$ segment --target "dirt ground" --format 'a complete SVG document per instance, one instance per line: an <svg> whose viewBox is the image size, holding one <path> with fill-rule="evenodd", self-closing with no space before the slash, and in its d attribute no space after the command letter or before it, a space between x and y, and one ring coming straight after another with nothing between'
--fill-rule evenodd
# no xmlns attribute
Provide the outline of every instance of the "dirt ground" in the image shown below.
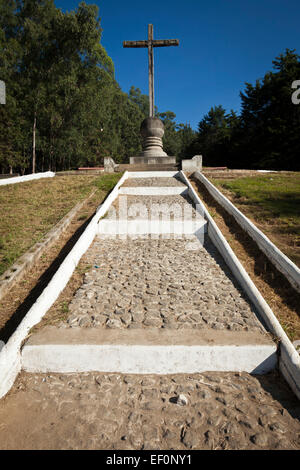
<svg viewBox="0 0 300 470"><path fill-rule="evenodd" d="M77 374L20 374L12 390L0 403L0 449L103 449L136 450L172 449L181 450L201 449L212 450L246 450L300 449L300 412L299 403L277 372L263 376L252 376L246 373L222 373L182 374L166 376L91 373Z"/></svg>

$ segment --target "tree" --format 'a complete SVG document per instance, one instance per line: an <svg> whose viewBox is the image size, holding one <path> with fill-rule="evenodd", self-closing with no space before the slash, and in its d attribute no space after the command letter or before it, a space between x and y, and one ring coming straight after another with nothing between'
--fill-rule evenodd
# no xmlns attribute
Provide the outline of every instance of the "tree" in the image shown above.
<svg viewBox="0 0 300 470"><path fill-rule="evenodd" d="M292 91L291 86L294 80L300 79L300 66L299 57L294 50L286 49L285 54L280 54L273 62L274 71L266 73L263 79L256 82L255 87L247 82L245 91L240 94L242 102L241 125L241 148L245 155L248 166L253 167L273 169L289 169L300 170L300 165L298 156L300 148L299 128L300 122L300 107L293 104L291 100Z"/></svg>
<svg viewBox="0 0 300 470"><path fill-rule="evenodd" d="M204 155L206 165L218 166L223 165L227 162L233 126L237 118L236 114L232 110L229 115L228 115L223 107L220 105L211 108L209 111L198 124L198 132L195 146L196 152Z"/></svg>
<svg viewBox="0 0 300 470"><path fill-rule="evenodd" d="M97 6L80 3L76 10L69 13L64 13L55 7L54 0L0 0L0 76L7 84L7 105L0 107L0 171L18 170L23 172L31 166L33 172L48 169L55 171L77 167L81 165L97 165L103 163L103 156L110 155L119 162L128 161L129 156L138 154L141 149L139 129L142 121L148 115L149 103L148 97L142 94L138 88L132 87L128 94L122 92L114 77L114 65L101 43L102 30Z"/></svg>
<svg viewBox="0 0 300 470"><path fill-rule="evenodd" d="M257 80L255 84L245 83L245 90L240 93L242 108L241 115L237 116L232 110L228 115L222 106L213 107L199 123L197 138L192 147L194 152L203 153L206 165L224 165L236 168L255 168L296 170L300 169L299 155L300 145L299 129L300 125L300 107L293 104L291 99L292 93L292 83L300 77L300 59L294 50L286 49L285 54L280 54L273 62L274 71L267 72L262 80Z"/></svg>
<svg viewBox="0 0 300 470"><path fill-rule="evenodd" d="M184 124L180 123L180 124L176 126L177 131L178 151L178 160L181 161L182 159L191 158L197 153L195 148L196 138L196 132L191 128L190 124Z"/></svg>
<svg viewBox="0 0 300 470"><path fill-rule="evenodd" d="M140 89L133 86L131 86L129 93L129 100L137 105L139 108L145 119L149 116L149 97L146 95L142 94Z"/></svg>
<svg viewBox="0 0 300 470"><path fill-rule="evenodd" d="M157 117L161 119L164 125L165 132L163 138L163 144L164 150L168 155L175 156L179 155L180 143L177 134L177 126L175 120L176 114L171 111L167 111L162 113L157 113Z"/></svg>

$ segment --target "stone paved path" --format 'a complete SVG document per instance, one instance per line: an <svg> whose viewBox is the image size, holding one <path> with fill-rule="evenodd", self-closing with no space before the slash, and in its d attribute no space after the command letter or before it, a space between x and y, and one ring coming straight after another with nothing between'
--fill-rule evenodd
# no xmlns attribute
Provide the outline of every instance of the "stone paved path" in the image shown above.
<svg viewBox="0 0 300 470"><path fill-rule="evenodd" d="M275 373L258 378L245 373L208 373L188 375L152 376L88 373L82 374L42 374L38 375L22 373L8 396L0 401L0 449L180 449L300 449L300 403L292 394L282 379ZM189 403L182 406L178 404L178 397L182 393Z"/></svg>
<svg viewBox="0 0 300 470"><path fill-rule="evenodd" d="M112 207L107 213L106 218L111 218L115 216L115 210L122 219L126 217L129 220L140 218L147 219L176 220L189 220L201 217L199 213L197 214L195 207L190 198L185 195L147 195L120 195L112 205Z"/></svg>
<svg viewBox="0 0 300 470"><path fill-rule="evenodd" d="M125 181L123 185L125 187L186 187L186 185L181 181L177 178L173 177L161 177L157 178L153 177L149 178L145 178L130 178Z"/></svg>
<svg viewBox="0 0 300 470"><path fill-rule="evenodd" d="M246 298L221 257L211 242L207 238L204 247L194 237L171 240L166 239L154 240L113 240L97 238L82 260L93 267L85 276L84 283L77 292L69 306L70 314L67 323L69 327L140 328L150 327L180 329L184 328L195 329L213 328L217 330L244 331L263 331L263 327L257 318L254 309Z"/></svg>

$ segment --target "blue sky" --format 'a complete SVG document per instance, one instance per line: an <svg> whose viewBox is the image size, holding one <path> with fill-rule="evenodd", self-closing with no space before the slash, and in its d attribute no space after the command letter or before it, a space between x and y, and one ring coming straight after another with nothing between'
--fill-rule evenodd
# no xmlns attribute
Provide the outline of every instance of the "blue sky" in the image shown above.
<svg viewBox="0 0 300 470"><path fill-rule="evenodd" d="M103 30L102 43L115 65L116 79L124 92L128 92L132 84L141 89L142 93L148 94L147 49L124 49L121 44L125 40L140 40L147 39L147 23L154 24L154 39L180 39L180 47L155 48L155 103L161 113L171 109L176 115L176 122L189 123L195 130L198 123L209 110L211 106L222 104L228 112L231 108L239 113L240 107L239 91L243 90L245 82L253 83L272 68L272 60L287 48L295 49L300 56L300 0L153 0L146 2L139 0L86 0L86 3L98 5ZM79 0L55 0L55 5L65 11L69 11L77 7Z"/></svg>

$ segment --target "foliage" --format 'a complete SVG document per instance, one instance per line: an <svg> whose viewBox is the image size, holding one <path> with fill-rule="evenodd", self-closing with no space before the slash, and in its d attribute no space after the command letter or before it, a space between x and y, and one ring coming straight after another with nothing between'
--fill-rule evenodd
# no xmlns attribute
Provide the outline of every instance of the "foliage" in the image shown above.
<svg viewBox="0 0 300 470"><path fill-rule="evenodd" d="M119 180L122 175L122 173L110 173L104 175L94 183L97 187L99 190L107 192L111 191L115 186Z"/></svg>
<svg viewBox="0 0 300 470"><path fill-rule="evenodd" d="M165 133L163 139L164 150L168 155L177 157L180 162L183 158L190 157L195 155L192 143L195 141L196 134L188 124L181 124L177 125L175 121L176 115L171 111L167 111L163 113L157 113L157 117L161 119L164 124L165 129Z"/></svg>
<svg viewBox="0 0 300 470"><path fill-rule="evenodd" d="M75 11L65 13L55 7L54 0L0 0L0 78L6 82L7 104L0 107L0 172L24 172L52 170L56 171L75 168L79 166L92 166L102 164L104 156L111 156L118 162L128 162L130 156L138 154L141 150L140 127L142 120L149 115L149 98L133 85L128 94L123 92L114 78L114 64L101 44L101 29L97 6L81 2ZM166 126L165 144L169 153L176 155L183 154L189 133L178 132L174 113L168 111L161 114Z"/></svg>
<svg viewBox="0 0 300 470"><path fill-rule="evenodd" d="M123 92L114 78L114 64L101 44L101 29L97 6L81 2L75 11L65 13L55 7L54 0L0 0L0 78L6 82L7 104L0 107L0 172L31 172L36 163L36 171L73 169L79 166L92 166L102 164L104 156L111 156L118 162L128 162L130 156L138 154L141 150L139 129L142 121L149 113L149 98L133 85L128 94ZM166 144L169 151L177 155L181 149L174 122L175 114L167 111L164 115L166 126Z"/></svg>
<svg viewBox="0 0 300 470"><path fill-rule="evenodd" d="M300 170L299 154L300 150L300 138L299 134L300 118L300 106L292 103L292 83L300 78L300 64L299 57L294 50L287 49L284 54L279 55L273 62L274 71L266 73L262 80L257 80L255 85L246 82L244 91L240 93L242 104L242 110L239 117L232 110L228 115L222 106L216 106L200 121L195 146L197 153L203 153L206 165L225 165L231 168L253 168L285 170Z"/></svg>
<svg viewBox="0 0 300 470"><path fill-rule="evenodd" d="M102 164L104 156L110 156L120 163L128 162L130 156L139 154L141 147L139 128L144 118L148 116L149 108L148 96L132 85L128 94L122 91L114 77L114 65L101 43L102 30L97 6L80 3L76 10L66 13L55 7L54 0L0 0L0 78L6 82L7 104L0 106L0 169L1 173L14 172L31 172L36 159L36 171L73 169L79 166L92 166ZM240 93L242 108L239 116L233 111L227 112L221 105L212 107L199 123L197 133L187 124L176 124L176 116L172 111L160 112L156 108L155 113L165 124L164 149L170 155L175 155L178 160L192 157L196 154L203 154L205 165L224 165L237 168L258 168L299 170L300 135L300 105L294 105L291 99L293 82L300 79L300 60L294 50L287 50L273 60L273 71L266 73L262 80L257 80L255 84L246 83L244 91Z"/></svg>

